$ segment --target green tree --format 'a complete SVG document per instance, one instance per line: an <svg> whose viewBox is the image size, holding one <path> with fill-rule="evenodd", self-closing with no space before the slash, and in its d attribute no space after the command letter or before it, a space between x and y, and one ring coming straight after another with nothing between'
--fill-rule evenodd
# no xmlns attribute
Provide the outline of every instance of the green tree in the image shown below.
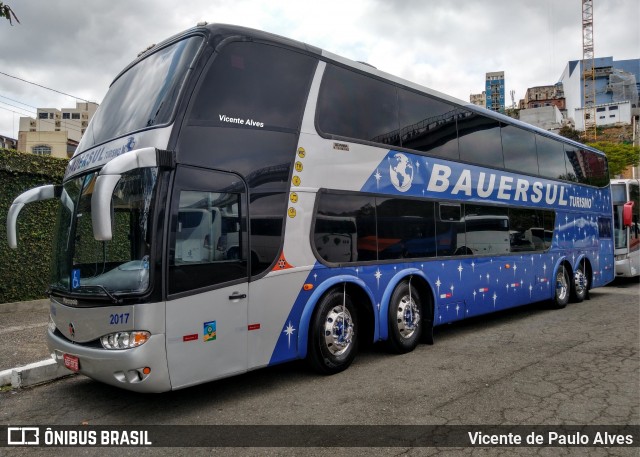
<svg viewBox="0 0 640 457"><path fill-rule="evenodd" d="M565 125L560 129L558 133L562 136L579 142L581 141L580 132L579 132L573 128L567 125Z"/></svg>
<svg viewBox="0 0 640 457"><path fill-rule="evenodd" d="M622 173L628 166L637 166L640 162L640 147L627 144L623 144L607 142L598 142L594 143L589 143L588 145L604 152L607 157L608 161L610 176L613 177Z"/></svg>
<svg viewBox="0 0 640 457"><path fill-rule="evenodd" d="M10 23L10 25L13 25L12 19L13 19L18 23L20 23L19 19L9 5L4 4L4 2L0 2L0 18L6 18Z"/></svg>

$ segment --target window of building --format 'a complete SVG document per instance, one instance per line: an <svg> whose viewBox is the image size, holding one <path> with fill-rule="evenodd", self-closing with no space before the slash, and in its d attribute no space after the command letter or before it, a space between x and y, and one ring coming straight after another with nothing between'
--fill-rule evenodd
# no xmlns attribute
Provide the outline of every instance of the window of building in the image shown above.
<svg viewBox="0 0 640 457"><path fill-rule="evenodd" d="M618 106L610 106L609 109L609 111L618 110Z"/></svg>
<svg viewBox="0 0 640 457"><path fill-rule="evenodd" d="M42 112L38 113L38 118L41 119L48 119L49 117L49 113L45 112Z"/></svg>
<svg viewBox="0 0 640 457"><path fill-rule="evenodd" d="M70 113L67 112L63 112L62 115L62 119L70 119Z"/></svg>
<svg viewBox="0 0 640 457"><path fill-rule="evenodd" d="M81 119L80 118L80 113L71 113L71 118L77 120Z"/></svg>
<svg viewBox="0 0 640 457"><path fill-rule="evenodd" d="M52 152L52 148L48 145L37 145L32 148L32 153L36 155L50 156Z"/></svg>
<svg viewBox="0 0 640 457"><path fill-rule="evenodd" d="M607 109L604 107L600 107L595 110L598 112L603 112Z"/></svg>

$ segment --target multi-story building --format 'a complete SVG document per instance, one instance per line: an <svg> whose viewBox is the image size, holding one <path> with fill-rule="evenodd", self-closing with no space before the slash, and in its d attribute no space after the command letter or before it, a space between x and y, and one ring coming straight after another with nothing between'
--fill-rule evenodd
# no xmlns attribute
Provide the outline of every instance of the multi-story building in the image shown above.
<svg viewBox="0 0 640 457"><path fill-rule="evenodd" d="M480 94L470 94L470 103L471 103L478 106L485 107L486 107L486 92L484 91Z"/></svg>
<svg viewBox="0 0 640 457"><path fill-rule="evenodd" d="M36 118L21 117L19 127L18 150L41 155L50 155L56 157L67 158L71 156L78 144L98 106L95 102L76 102L76 108L64 108L60 110L55 108L38 108Z"/></svg>
<svg viewBox="0 0 640 457"><path fill-rule="evenodd" d="M547 106L556 106L560 111L564 111L566 108L564 93L563 88L561 83L556 83L555 85L541 86L528 88L525 95L523 107L525 109L537 108Z"/></svg>
<svg viewBox="0 0 640 457"><path fill-rule="evenodd" d="M16 149L17 147L17 140L16 140L12 138L1 135L0 136L0 148L9 149Z"/></svg>
<svg viewBox="0 0 640 457"><path fill-rule="evenodd" d="M635 59L616 61L612 57L594 58L596 125L609 125L617 123L630 123L632 117L640 115L640 107L638 97L640 90L640 59ZM560 78L564 91L566 103L567 117L574 120L577 130L584 130L583 81L583 62L578 60L568 62ZM610 111L618 111L618 113L607 113ZM628 101L628 110L624 103ZM612 106L618 107L611 110Z"/></svg>
<svg viewBox="0 0 640 457"><path fill-rule="evenodd" d="M486 73L485 87L486 99L486 108L495 111L503 112L505 108L505 80L504 71L500 71L498 72L490 72Z"/></svg>

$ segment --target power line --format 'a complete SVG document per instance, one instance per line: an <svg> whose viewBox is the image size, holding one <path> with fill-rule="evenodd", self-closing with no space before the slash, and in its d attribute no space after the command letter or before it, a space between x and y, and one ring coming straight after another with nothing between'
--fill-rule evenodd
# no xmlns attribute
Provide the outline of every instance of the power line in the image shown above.
<svg viewBox="0 0 640 457"><path fill-rule="evenodd" d="M36 119L29 117L32 115L25 115L25 113L21 113L4 107L0 106L0 108L18 115L22 117L28 117L35 120L41 123L45 123L56 127L63 128L57 125L55 120L43 119ZM82 130L74 126L69 124L67 119L61 121L59 120L56 122L61 122L65 124L64 126L64 130L77 132L83 134ZM8 103L0 101L2 103L24 111L24 109ZM43 132L47 132L45 129Z"/></svg>
<svg viewBox="0 0 640 457"><path fill-rule="evenodd" d="M0 74L32 85L64 95L69 97L83 101L88 103L91 102L83 98L79 97L48 87L29 81L23 79L3 72L0 72Z"/></svg>

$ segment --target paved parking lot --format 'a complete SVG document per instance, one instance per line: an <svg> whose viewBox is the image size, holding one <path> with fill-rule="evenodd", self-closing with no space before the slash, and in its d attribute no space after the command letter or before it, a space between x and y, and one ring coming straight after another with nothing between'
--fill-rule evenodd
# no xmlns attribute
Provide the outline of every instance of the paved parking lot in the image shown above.
<svg viewBox="0 0 640 457"><path fill-rule="evenodd" d="M523 424L528 425L589 425L640 424L640 290L638 281L619 281L610 286L592 291L591 300L559 310L551 310L537 304L436 329L434 346L421 345L412 353L400 356L390 355L377 345L364 351L346 372L330 377L320 377L308 371L302 363L293 363L162 395L141 395L110 387L80 376L68 378L38 387L0 392L0 421L5 424L79 425L156 424L192 425L209 424L303 424L471 425ZM637 448L563 449L562 455L638 455ZM389 453L415 455L433 454L444 455L471 454L479 449L396 449ZM315 449L306 453L322 455L339 451ZM534 448L518 449L523 454L540 455ZM544 455L558 455L554 447L539 452ZM242 455L242 449L226 449L225 454ZM364 450L351 449L348 453L368 455ZM11 449L16 456L27 450ZM266 453L280 454L274 448Z"/></svg>

